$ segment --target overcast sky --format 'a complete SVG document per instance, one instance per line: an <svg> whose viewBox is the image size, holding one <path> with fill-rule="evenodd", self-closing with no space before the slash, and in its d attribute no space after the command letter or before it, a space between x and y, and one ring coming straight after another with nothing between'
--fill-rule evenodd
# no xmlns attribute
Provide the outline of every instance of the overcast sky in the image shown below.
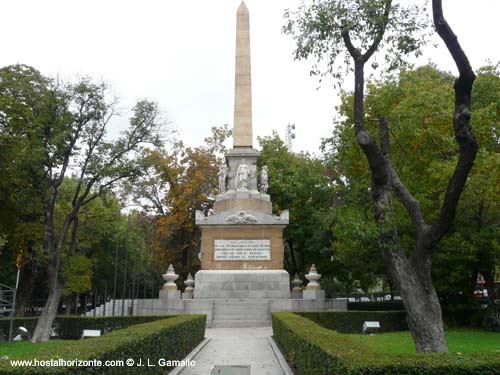
<svg viewBox="0 0 500 375"><path fill-rule="evenodd" d="M236 10L241 0L144 0L140 1L108 0L71 1L67 0L3 0L0 27L2 38L0 66L18 63L28 64L51 76L58 74L70 79L78 75L89 75L109 81L120 98L120 105L124 110L124 116L113 123L113 134L127 125L127 112L138 99L147 98L158 102L173 126L178 130L181 138L192 145L199 144L210 132L210 126L233 123L234 62ZM317 151L321 138L330 134L339 92L330 84L319 85L317 79L309 76L310 63L293 61L294 41L281 33L284 8L296 8L299 0L245 0L250 12L252 67L254 137L268 135L274 128L283 137L287 123L295 123L297 136L293 150ZM500 22L500 0L443 0L445 16L453 28L470 59L475 70L489 59L494 62L500 61ZM442 69L456 72L453 62L442 45L437 49L429 48L419 62L421 66L431 59ZM347 81L348 89L353 83Z"/></svg>

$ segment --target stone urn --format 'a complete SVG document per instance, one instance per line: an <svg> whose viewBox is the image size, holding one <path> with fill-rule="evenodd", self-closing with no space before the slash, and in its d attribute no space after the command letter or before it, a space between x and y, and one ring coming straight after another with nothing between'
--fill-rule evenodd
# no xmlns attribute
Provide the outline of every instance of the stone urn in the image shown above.
<svg viewBox="0 0 500 375"><path fill-rule="evenodd" d="M177 291L177 286L175 282L179 277L175 272L173 265L171 264L168 268L166 274L161 275L166 282L163 286L161 290L173 291Z"/></svg>
<svg viewBox="0 0 500 375"><path fill-rule="evenodd" d="M299 276L298 273L295 273L293 280L291 282L292 288L292 292L300 292L302 291L301 284L302 286L302 281Z"/></svg>
<svg viewBox="0 0 500 375"><path fill-rule="evenodd" d="M320 290L321 288L320 283L319 285L318 281L321 277L321 276L317 271L315 265L313 264L310 269L308 274L305 275L305 278L309 281L305 289L308 290Z"/></svg>
<svg viewBox="0 0 500 375"><path fill-rule="evenodd" d="M186 284L185 293L193 293L194 289L194 286L195 282L191 274L189 273L187 278L188 279L184 281L185 286Z"/></svg>

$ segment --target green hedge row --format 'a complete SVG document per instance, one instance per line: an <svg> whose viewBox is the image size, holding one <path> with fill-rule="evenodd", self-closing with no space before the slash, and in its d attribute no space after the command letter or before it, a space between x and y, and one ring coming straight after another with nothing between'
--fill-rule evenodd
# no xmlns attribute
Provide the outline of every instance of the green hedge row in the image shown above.
<svg viewBox="0 0 500 375"><path fill-rule="evenodd" d="M55 360L59 359L89 361L98 360L103 362L108 361L124 361L123 365L114 366L90 367L73 366L63 367L11 367L10 360L0 361L0 375L23 374L29 373L38 374L142 374L146 372L153 374L165 374L169 367L163 366L161 360L181 360L197 345L204 339L206 315L184 315L142 324L133 325L123 329L114 331L100 337L73 341L68 341L67 345L20 357L16 357L15 360L31 360L35 357L39 361ZM129 366L125 363L127 359L133 360L135 365ZM142 361L142 367L137 365Z"/></svg>
<svg viewBox="0 0 500 375"><path fill-rule="evenodd" d="M66 339L77 339L81 338L84 329L90 329L101 330L102 334L115 330L125 328L131 325L155 321L161 319L167 319L164 314L159 316L120 316L96 317L90 316L86 317L82 316L60 316L56 317L53 327L57 333L59 338ZM38 319L37 317L28 317L26 318L16 318L14 321L14 330L20 326L26 327L32 335ZM0 320L0 337L8 338L9 320Z"/></svg>
<svg viewBox="0 0 500 375"><path fill-rule="evenodd" d="M26 328L30 333L32 333L36 325L38 317L26 317L24 318L15 318L13 325L14 335L17 327L22 326ZM7 340L9 331L10 319L0 319L0 341Z"/></svg>
<svg viewBox="0 0 500 375"><path fill-rule="evenodd" d="M385 301L363 302L348 302L347 309L355 311L400 311L405 310L402 300L395 300L393 301Z"/></svg>
<svg viewBox="0 0 500 375"><path fill-rule="evenodd" d="M312 320L325 328L337 331L341 333L362 333L362 326L365 321L379 321L381 327L380 332L386 332L403 331L408 330L405 311L328 311L326 312L298 312L297 314Z"/></svg>
<svg viewBox="0 0 500 375"><path fill-rule="evenodd" d="M498 375L500 371L500 356L493 354L465 353L461 355L437 353L433 354L421 354L401 355L387 354L376 352L349 335L342 334L322 327L311 320L297 314L280 312L272 314L274 338L291 364L296 370L299 375L361 375L462 375Z"/></svg>

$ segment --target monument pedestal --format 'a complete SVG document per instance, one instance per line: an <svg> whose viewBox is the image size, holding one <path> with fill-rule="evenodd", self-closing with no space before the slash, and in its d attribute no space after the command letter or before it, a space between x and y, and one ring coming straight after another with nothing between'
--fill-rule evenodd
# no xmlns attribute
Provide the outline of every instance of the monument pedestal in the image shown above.
<svg viewBox="0 0 500 375"><path fill-rule="evenodd" d="M325 299L325 291L323 290L311 290L305 289L303 292L303 299L306 300L311 300L324 301Z"/></svg>
<svg viewBox="0 0 500 375"><path fill-rule="evenodd" d="M199 270L195 276L196 282L196 287L194 293L194 299L290 299L289 274L284 270Z"/></svg>

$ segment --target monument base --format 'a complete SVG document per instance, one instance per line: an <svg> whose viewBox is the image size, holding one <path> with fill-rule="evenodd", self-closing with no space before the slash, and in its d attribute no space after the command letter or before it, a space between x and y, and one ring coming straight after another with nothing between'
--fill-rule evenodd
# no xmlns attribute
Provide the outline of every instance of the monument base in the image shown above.
<svg viewBox="0 0 500 375"><path fill-rule="evenodd" d="M290 281L288 272L284 270L202 270L197 272L195 277L196 283L194 293L194 299L290 299Z"/></svg>

